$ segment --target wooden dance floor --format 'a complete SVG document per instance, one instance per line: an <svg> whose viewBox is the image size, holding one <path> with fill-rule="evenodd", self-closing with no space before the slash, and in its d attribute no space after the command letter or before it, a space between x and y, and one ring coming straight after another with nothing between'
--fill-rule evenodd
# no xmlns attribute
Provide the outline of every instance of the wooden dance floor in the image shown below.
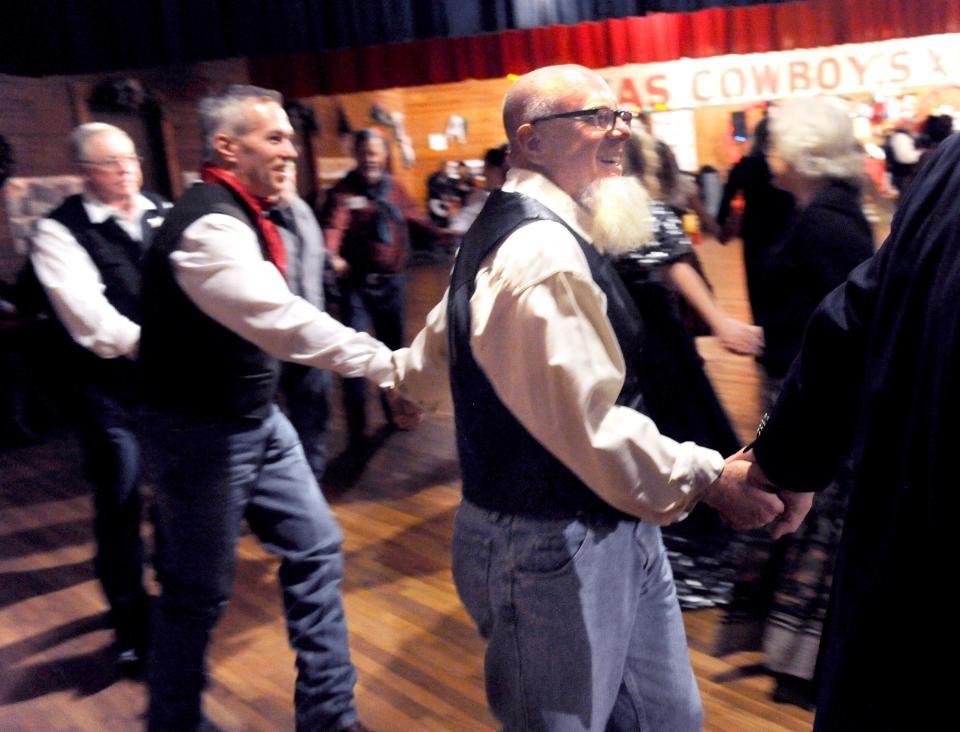
<svg viewBox="0 0 960 732"><path fill-rule="evenodd" d="M460 487L450 408L428 417L418 433L379 433L379 447L359 476L334 460L343 447L343 417L336 411L330 448L334 461L325 491L344 530L346 563L345 599L353 658L358 671L357 702L362 720L375 732L496 730L485 703L482 672L482 644L455 593L450 573L450 540ZM73 436L63 431L36 447L0 450L0 730L87 731L138 729L143 723L146 690L141 683L117 678L113 668L104 605L92 572L91 502L79 476L79 455ZM208 715L225 730L272 731L293 729L294 657L287 644L274 561L248 533L241 541L234 593L209 652L210 683L205 702ZM760 654L740 654L717 660L709 652L720 614L714 609L686 613L691 655L706 707L706 730L773 732L810 729L812 713L769 700L773 682L760 668ZM744 441L758 419L758 377L752 359L728 355L708 337L700 343L710 373ZM701 246L701 256L726 310L742 318L746 311L738 247L712 244ZM415 267L409 287L408 332L412 336L446 283L446 264Z"/></svg>

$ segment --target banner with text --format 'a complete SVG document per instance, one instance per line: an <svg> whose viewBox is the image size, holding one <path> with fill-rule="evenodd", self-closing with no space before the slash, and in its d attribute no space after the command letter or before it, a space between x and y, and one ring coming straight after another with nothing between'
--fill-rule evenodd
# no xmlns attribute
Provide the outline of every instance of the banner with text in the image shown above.
<svg viewBox="0 0 960 732"><path fill-rule="evenodd" d="M872 93L919 86L960 84L960 33L780 52L722 56L648 64L633 64L599 70L623 104L648 109L660 108L677 109L715 105L740 104L818 93L836 95L866 92Z"/></svg>

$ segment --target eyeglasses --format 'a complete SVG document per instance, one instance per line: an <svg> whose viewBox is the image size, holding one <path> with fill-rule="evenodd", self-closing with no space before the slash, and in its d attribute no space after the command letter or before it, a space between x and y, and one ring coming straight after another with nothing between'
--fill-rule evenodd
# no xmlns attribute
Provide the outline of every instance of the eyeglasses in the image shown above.
<svg viewBox="0 0 960 732"><path fill-rule="evenodd" d="M601 107L592 109L558 113L532 119L529 124L535 124L539 122L555 119L569 118L592 117L594 126L599 129L606 131L612 130L616 123L617 118L621 119L625 124L629 125L634 114L628 109L612 109L608 107Z"/></svg>
<svg viewBox="0 0 960 732"><path fill-rule="evenodd" d="M98 161L86 160L80 160L81 163L88 166L110 169L121 169L126 166L131 165L141 165L143 158L135 155L128 155L126 156L119 156L106 158Z"/></svg>

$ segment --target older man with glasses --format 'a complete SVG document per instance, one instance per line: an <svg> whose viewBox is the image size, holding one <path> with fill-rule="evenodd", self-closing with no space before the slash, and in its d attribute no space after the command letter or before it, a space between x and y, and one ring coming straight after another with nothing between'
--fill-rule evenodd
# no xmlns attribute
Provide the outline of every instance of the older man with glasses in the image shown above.
<svg viewBox="0 0 960 732"><path fill-rule="evenodd" d="M501 190L495 191L462 242L447 293L409 349L397 355L403 392L426 405L438 397L447 373L452 388L464 497L456 518L452 568L460 596L488 643L485 662L488 701L505 730L699 730L702 713L670 569L657 525L681 519L700 498L709 502L737 527L763 526L784 511L780 499L750 483L750 468L741 461L726 464L717 452L664 437L642 410L642 381L636 366L644 328L606 256L646 241L649 217L643 192L621 177L621 150L629 135L630 112L616 108L616 97L598 74L577 65L541 68L519 79L505 97L503 116L514 164Z"/></svg>
<svg viewBox="0 0 960 732"><path fill-rule="evenodd" d="M139 672L147 644L148 598L142 579L143 553L140 536L140 449L135 431L135 412L138 404L136 362L140 338L140 288L142 255L171 204L152 194L141 192L142 174L134 143L124 131L112 125L94 122L78 126L69 137L70 153L84 179L84 193L66 198L48 217L37 222L29 259L62 334L63 372L73 394L85 459L85 469L94 489L96 554L95 569L111 609L121 671Z"/></svg>

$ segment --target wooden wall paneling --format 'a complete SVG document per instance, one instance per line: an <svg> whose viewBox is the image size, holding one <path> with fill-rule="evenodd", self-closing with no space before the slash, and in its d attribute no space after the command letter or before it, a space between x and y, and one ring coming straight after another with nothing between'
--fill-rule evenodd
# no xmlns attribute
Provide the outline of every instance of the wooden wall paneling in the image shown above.
<svg viewBox="0 0 960 732"><path fill-rule="evenodd" d="M370 126L369 112L372 104L379 104L386 112L403 112L406 133L411 137L417 161L411 169L402 168L400 153L391 131L382 129L390 143L394 174L418 202L425 202L426 180L442 161L481 158L487 149L503 143L506 139L502 129L501 106L503 96L510 83L507 79L482 80L470 80L462 82L324 97L310 98L321 126L318 148L322 157L350 157L352 153L347 142L341 140L337 132L337 105L342 108L354 130ZM466 143L449 140L446 152L429 150L428 134L445 132L448 119L453 113L464 117L467 123Z"/></svg>
<svg viewBox="0 0 960 732"><path fill-rule="evenodd" d="M426 194L426 180L442 161L482 158L488 148L498 146L507 140L503 130L501 111L503 97L512 82L504 78L488 80L470 80L458 83L409 88L405 90L407 132L412 138L417 155L416 165L405 174L404 182L417 200L424 202ZM429 150L428 135L432 133L444 133L450 116L455 114L464 117L467 126L465 143L448 138L448 149L444 151Z"/></svg>
<svg viewBox="0 0 960 732"><path fill-rule="evenodd" d="M176 153L176 144L177 136L174 127L166 116L160 121L160 131L163 139L165 162L169 176L172 196L177 199L183 192L185 188L183 177L183 171L179 157Z"/></svg>

